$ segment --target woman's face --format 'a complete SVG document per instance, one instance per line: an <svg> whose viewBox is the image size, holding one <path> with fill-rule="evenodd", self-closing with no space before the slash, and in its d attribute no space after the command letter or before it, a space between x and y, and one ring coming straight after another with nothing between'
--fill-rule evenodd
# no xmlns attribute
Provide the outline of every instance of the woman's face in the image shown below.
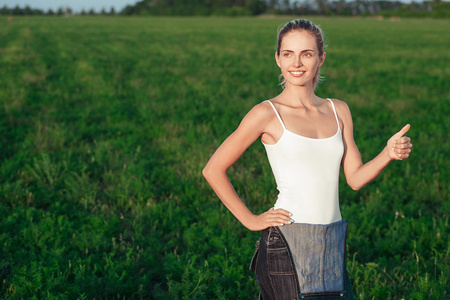
<svg viewBox="0 0 450 300"><path fill-rule="evenodd" d="M319 54L315 37L307 31L303 30L293 30L286 34L281 41L280 50L280 55L275 54L277 64L280 68L287 85L302 86L311 86L313 89L313 80L316 74L317 70L323 63L325 59L325 52L321 57Z"/></svg>

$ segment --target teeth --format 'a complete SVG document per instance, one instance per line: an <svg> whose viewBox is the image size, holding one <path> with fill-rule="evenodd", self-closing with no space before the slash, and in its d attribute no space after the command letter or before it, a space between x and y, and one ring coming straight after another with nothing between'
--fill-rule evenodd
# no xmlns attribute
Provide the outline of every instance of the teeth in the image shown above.
<svg viewBox="0 0 450 300"><path fill-rule="evenodd" d="M300 75L304 73L305 72L295 72L291 71L292 74L295 75Z"/></svg>

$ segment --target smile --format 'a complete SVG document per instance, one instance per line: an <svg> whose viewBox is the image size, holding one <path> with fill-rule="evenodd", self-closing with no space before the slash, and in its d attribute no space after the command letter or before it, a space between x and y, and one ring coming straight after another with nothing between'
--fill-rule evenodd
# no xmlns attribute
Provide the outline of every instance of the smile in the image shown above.
<svg viewBox="0 0 450 300"><path fill-rule="evenodd" d="M299 77L301 76L306 72L302 71L289 71L291 75L295 76L293 77Z"/></svg>

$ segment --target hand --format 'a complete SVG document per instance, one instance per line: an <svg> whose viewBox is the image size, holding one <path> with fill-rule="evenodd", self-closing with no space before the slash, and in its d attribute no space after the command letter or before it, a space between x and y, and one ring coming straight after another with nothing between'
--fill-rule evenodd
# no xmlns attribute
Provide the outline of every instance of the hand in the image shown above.
<svg viewBox="0 0 450 300"><path fill-rule="evenodd" d="M388 154L390 160L402 160L408 158L412 147L411 140L409 137L403 136L410 128L410 124L405 125L400 131L392 136L388 141L386 147Z"/></svg>
<svg viewBox="0 0 450 300"><path fill-rule="evenodd" d="M269 227L279 227L292 224L295 221L291 219L292 214L284 209L277 209L271 208L263 214L256 216L248 227L250 230L257 231L263 230Z"/></svg>

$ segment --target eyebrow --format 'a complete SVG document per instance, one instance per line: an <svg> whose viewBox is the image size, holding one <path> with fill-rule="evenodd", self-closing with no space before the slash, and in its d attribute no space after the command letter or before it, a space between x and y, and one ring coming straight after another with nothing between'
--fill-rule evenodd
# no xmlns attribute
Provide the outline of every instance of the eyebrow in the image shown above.
<svg viewBox="0 0 450 300"><path fill-rule="evenodd" d="M316 52L312 49L304 49L306 50L302 50L300 53L311 51L315 53ZM294 52L296 51L285 49L287 50L283 50L280 52Z"/></svg>

